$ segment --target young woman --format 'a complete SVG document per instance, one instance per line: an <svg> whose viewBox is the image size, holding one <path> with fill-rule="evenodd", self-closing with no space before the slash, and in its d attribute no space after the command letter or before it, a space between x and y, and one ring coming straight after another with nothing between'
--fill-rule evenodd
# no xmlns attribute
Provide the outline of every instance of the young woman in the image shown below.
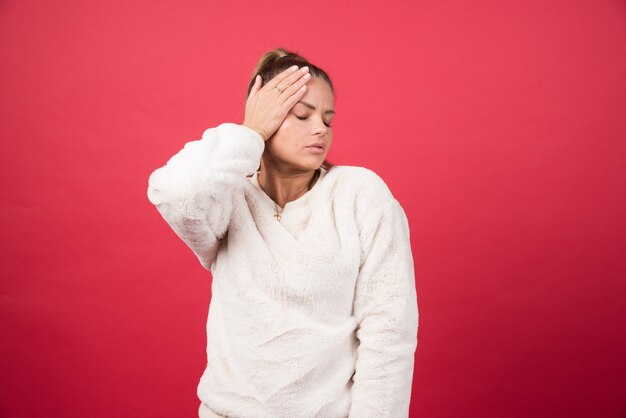
<svg viewBox="0 0 626 418"><path fill-rule="evenodd" d="M201 139L190 142L149 177L148 198L212 276L212 294L207 323L207 366L199 382L200 417L272 418L407 417L417 341L418 314L408 222L404 211L383 180L371 170L355 166L334 166L324 160L333 141L334 91L328 74L296 54L277 48L261 57L249 86L243 124L225 123L205 131Z"/></svg>

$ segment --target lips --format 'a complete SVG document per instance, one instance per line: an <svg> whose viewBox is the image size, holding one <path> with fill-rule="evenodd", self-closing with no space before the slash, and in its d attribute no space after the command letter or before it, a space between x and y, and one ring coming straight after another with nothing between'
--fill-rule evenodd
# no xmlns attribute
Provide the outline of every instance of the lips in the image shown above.
<svg viewBox="0 0 626 418"><path fill-rule="evenodd" d="M315 143L310 145L305 148L312 148L310 147L318 148L322 150L324 150L325 146L326 145L322 142L317 142Z"/></svg>

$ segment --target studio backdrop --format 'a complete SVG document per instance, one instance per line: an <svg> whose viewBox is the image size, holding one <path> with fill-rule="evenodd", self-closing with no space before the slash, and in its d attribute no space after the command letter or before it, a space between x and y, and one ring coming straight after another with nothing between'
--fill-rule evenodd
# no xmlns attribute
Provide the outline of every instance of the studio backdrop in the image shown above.
<svg viewBox="0 0 626 418"><path fill-rule="evenodd" d="M281 47L296 51L328 71L336 88L334 141L328 157L333 163L367 167L380 174L405 209L410 226L420 317L410 414L414 418L626 417L626 117L626 2L615 0L497 1L493 0L256 2L228 1L79 1L3 0L0 4L0 226L2 241L0 299L0 412L1 418L60 417L192 418L197 412L196 385L205 366L205 323L211 296L211 276L147 201L148 175L206 129L224 122L242 123L247 83L258 58L269 49Z"/></svg>

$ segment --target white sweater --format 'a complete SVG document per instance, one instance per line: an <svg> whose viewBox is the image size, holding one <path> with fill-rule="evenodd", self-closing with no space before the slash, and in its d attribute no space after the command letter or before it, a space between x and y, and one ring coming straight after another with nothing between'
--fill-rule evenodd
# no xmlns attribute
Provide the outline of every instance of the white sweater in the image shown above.
<svg viewBox="0 0 626 418"><path fill-rule="evenodd" d="M324 170L310 192L286 204L279 220L275 220L275 204L258 185L258 169L265 142L256 132L242 125L225 123L205 131L201 139L190 142L149 178L148 197L178 236L191 248L203 266L212 272L212 294L207 323L207 366L198 385L198 398L217 414L237 418L340 418L404 418L408 416L418 325L418 312L408 222L403 209L379 175L363 167L337 166Z"/></svg>

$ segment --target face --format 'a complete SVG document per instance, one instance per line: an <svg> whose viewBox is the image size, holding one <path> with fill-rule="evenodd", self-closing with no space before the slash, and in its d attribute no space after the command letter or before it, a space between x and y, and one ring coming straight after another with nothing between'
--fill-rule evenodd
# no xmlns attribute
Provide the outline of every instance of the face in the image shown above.
<svg viewBox="0 0 626 418"><path fill-rule="evenodd" d="M286 170L310 171L319 168L322 164L332 143L333 135L331 124L334 114L334 95L328 83L317 77L312 77L307 84L307 90L299 102L288 113L282 124L272 137L266 141L263 159L266 164L271 164L281 169Z"/></svg>

